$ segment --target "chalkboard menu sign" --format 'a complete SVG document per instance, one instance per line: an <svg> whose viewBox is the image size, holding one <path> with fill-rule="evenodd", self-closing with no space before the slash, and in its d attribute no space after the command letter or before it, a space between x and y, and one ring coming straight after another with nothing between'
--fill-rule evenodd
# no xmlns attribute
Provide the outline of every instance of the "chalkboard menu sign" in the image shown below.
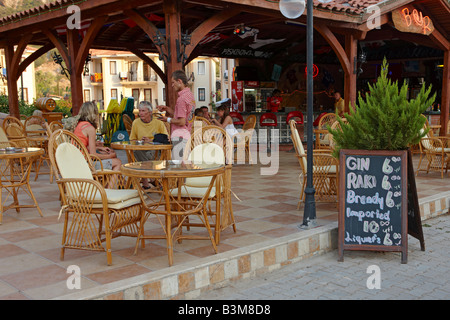
<svg viewBox="0 0 450 320"><path fill-rule="evenodd" d="M402 253L401 263L407 263L407 213L408 207L407 196L408 192L407 183L407 151L340 150L340 178L339 225L339 260L343 261L343 250L398 251Z"/></svg>

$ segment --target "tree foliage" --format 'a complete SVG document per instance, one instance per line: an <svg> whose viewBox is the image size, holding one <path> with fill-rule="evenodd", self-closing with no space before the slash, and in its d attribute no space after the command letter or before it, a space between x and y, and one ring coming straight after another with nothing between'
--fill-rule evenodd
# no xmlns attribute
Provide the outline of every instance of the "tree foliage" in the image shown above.
<svg viewBox="0 0 450 320"><path fill-rule="evenodd" d="M369 90L364 100L359 93L358 104L354 111L350 107L350 114L345 114L348 123L344 123L339 117L337 117L342 130L327 128L332 135L336 145L333 155L338 158L340 149L381 150L405 150L411 145L419 142L421 138L425 136L427 132L422 130L426 119L420 115L435 101L436 93L430 98L431 85L427 88L423 85L416 99L407 99L408 86L405 82L399 90L398 82L393 82L388 77L388 64L385 57L382 65L381 74L374 85L369 85Z"/></svg>

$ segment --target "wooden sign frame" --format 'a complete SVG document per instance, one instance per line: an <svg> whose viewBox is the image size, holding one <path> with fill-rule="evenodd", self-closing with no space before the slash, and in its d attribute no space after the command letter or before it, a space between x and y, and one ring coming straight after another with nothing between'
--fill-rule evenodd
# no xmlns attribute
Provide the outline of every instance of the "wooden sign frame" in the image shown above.
<svg viewBox="0 0 450 320"><path fill-rule="evenodd" d="M340 154L339 183L339 190L341 190L339 198L338 238L338 261L344 261L344 250L380 251L401 252L401 264L407 263L408 225L408 186L407 182L408 176L408 159L406 150L397 151L375 150L359 150L341 149ZM345 227L346 219L345 215L346 207L346 158L349 156L365 156L369 157L373 156L400 157L401 163L401 169L400 173L401 177L401 210L400 214L401 224L401 245L390 245L392 246L373 244L345 244Z"/></svg>

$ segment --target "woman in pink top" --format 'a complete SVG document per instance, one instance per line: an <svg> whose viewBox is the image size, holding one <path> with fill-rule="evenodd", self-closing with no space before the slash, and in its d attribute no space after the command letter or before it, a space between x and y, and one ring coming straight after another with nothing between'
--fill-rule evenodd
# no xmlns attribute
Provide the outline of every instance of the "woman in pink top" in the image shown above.
<svg viewBox="0 0 450 320"><path fill-rule="evenodd" d="M109 148L101 146L97 146L96 139L96 130L98 123L98 108L91 102L85 102L81 107L79 113L79 120L74 132L74 133L82 142L87 148L90 154L97 156L101 159L104 169L111 169L115 171L120 171L121 160L117 158L116 153Z"/></svg>

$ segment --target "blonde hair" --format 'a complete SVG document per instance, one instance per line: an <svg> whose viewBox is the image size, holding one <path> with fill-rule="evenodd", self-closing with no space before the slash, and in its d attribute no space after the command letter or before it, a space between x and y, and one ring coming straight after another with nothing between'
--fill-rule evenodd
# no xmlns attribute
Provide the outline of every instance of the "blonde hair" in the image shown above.
<svg viewBox="0 0 450 320"><path fill-rule="evenodd" d="M95 129L96 127L97 129L98 111L97 107L94 103L90 102L87 102L83 103L80 109L78 116L79 116L79 120L77 121L86 121L93 125Z"/></svg>

